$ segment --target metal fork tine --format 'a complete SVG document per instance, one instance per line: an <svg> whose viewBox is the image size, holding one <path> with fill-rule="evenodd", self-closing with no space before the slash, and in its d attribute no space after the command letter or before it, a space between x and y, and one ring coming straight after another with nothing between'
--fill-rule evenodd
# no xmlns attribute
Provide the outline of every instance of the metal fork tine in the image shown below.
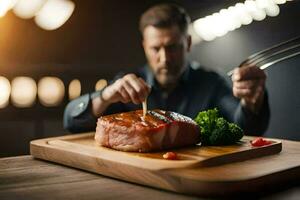
<svg viewBox="0 0 300 200"><path fill-rule="evenodd" d="M298 51L293 53L280 58L274 60L266 63L260 66L260 69L264 70L265 69L269 67L270 66L285 60L289 59L298 55L300 55L300 50Z"/></svg>
<svg viewBox="0 0 300 200"><path fill-rule="evenodd" d="M253 62L256 60L261 58L273 51L277 49L285 46L291 43L296 42L300 42L300 36L296 37L291 39L278 44L270 47L261 51L257 52L258 53L253 54L247 58L244 62L242 62L243 64Z"/></svg>
<svg viewBox="0 0 300 200"><path fill-rule="evenodd" d="M268 62L263 64L264 65L259 66L259 68L263 70L275 64L283 61L289 59L298 55L300 55L300 50L299 50L295 52L294 52L279 58L274 60L272 60ZM227 73L228 76L232 76L234 70L232 70Z"/></svg>
<svg viewBox="0 0 300 200"><path fill-rule="evenodd" d="M274 53L266 54L266 56L264 56L258 59L256 59L252 62L248 63L250 64L257 65L263 61L273 57L277 55L279 55L286 52L292 52L292 50L297 49L299 46L300 48L300 42L299 40L299 44L298 44L288 47L287 48L276 51Z"/></svg>
<svg viewBox="0 0 300 200"><path fill-rule="evenodd" d="M264 61L281 54L285 53L282 58L278 58L273 61L269 61L261 66L259 68L264 69L274 64L290 58L300 54L300 50L296 52L292 50L294 50L300 47L300 36L295 38L294 38L276 45L261 51L250 56L244 61L239 65L239 67L243 66L245 64L252 64L257 66ZM227 73L228 77L232 75L234 70L232 70ZM288 55L285 54L288 53Z"/></svg>

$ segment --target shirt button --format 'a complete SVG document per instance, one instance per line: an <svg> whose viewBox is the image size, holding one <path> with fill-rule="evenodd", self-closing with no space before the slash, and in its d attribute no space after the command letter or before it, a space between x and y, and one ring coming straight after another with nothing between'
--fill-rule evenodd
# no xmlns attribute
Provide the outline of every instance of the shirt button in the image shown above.
<svg viewBox="0 0 300 200"><path fill-rule="evenodd" d="M81 110L84 108L85 104L84 102L80 102L82 103L78 104L78 108Z"/></svg>

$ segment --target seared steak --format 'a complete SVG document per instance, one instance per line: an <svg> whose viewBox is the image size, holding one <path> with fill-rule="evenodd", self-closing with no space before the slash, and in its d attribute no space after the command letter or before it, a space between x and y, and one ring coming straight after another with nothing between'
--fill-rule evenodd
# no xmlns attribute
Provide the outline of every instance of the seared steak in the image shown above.
<svg viewBox="0 0 300 200"><path fill-rule="evenodd" d="M196 144L200 141L200 130L196 123L190 118L174 112L158 110L149 111L144 119L142 110L138 110L134 111L103 116L98 119L95 137L96 143L100 145L122 151L143 152L162 150Z"/></svg>

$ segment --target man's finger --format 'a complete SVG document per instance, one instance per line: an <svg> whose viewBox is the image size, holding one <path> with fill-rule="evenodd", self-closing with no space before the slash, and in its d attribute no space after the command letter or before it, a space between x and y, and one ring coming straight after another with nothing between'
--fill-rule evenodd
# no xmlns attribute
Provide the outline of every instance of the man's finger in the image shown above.
<svg viewBox="0 0 300 200"><path fill-rule="evenodd" d="M146 83L145 80L139 77L140 78L138 78L143 85L147 91L149 94L151 90L151 86Z"/></svg>
<svg viewBox="0 0 300 200"><path fill-rule="evenodd" d="M140 85L140 86L142 89L142 101L146 100L145 99L149 94L151 89L150 88L147 84L142 78L138 78L137 80L139 81Z"/></svg>
<svg viewBox="0 0 300 200"><path fill-rule="evenodd" d="M249 96L251 92L250 91L249 89L240 89L234 88L233 91L234 96L238 97L239 98L244 98Z"/></svg>
<svg viewBox="0 0 300 200"><path fill-rule="evenodd" d="M121 101L122 103L126 103L130 102L131 99L130 96L124 87L122 87L119 89L119 93L121 97Z"/></svg>
<svg viewBox="0 0 300 200"><path fill-rule="evenodd" d="M259 85L260 81L258 80L248 80L244 81L237 81L233 82L233 87L240 89L253 89L257 87Z"/></svg>
<svg viewBox="0 0 300 200"><path fill-rule="evenodd" d="M246 99L256 101L256 99L263 95L264 93L264 88L263 86L259 86L253 89L245 89L233 88L233 93L235 97L242 99Z"/></svg>
<svg viewBox="0 0 300 200"><path fill-rule="evenodd" d="M126 81L124 79L123 84L123 86L129 95L132 102L136 104L137 104L141 103L139 97L139 96L136 92L134 88L133 88L131 84L130 84Z"/></svg>
<svg viewBox="0 0 300 200"><path fill-rule="evenodd" d="M233 81L249 80L256 79L266 79L266 75L265 75L264 71L255 66L244 66L246 67L236 68L234 71L232 78Z"/></svg>
<svg viewBox="0 0 300 200"><path fill-rule="evenodd" d="M139 99L139 101L143 101L146 98L147 94L147 89L145 84L141 82L138 78L131 78L133 79L128 79L127 82L134 88L135 92L137 95Z"/></svg>

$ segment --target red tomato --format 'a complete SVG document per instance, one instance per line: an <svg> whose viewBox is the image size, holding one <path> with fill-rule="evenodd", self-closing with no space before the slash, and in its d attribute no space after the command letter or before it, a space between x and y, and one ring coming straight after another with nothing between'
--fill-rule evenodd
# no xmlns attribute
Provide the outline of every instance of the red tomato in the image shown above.
<svg viewBox="0 0 300 200"><path fill-rule="evenodd" d="M177 159L177 154L174 152L168 152L164 154L163 153L163 157L164 159L175 160Z"/></svg>
<svg viewBox="0 0 300 200"><path fill-rule="evenodd" d="M263 139L262 137L259 137L255 139L250 142L252 146L257 147L268 145L272 143L271 141Z"/></svg>

